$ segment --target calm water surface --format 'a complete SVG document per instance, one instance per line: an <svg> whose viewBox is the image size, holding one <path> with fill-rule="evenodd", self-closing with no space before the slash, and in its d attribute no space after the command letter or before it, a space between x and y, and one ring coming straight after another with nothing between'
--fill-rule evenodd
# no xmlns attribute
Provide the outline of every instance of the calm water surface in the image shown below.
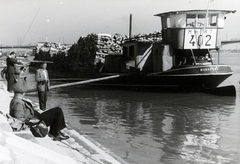
<svg viewBox="0 0 240 164"><path fill-rule="evenodd" d="M224 163L235 164L240 162L240 91L238 82L240 78L239 56L227 57L227 59L236 73L226 82L233 83L237 86L237 97L223 97L201 93L155 93L132 91L102 90L94 88L79 86L55 89L49 92L48 107L61 106L64 110L66 118L73 128L88 135L122 158L127 162L131 164L169 164L216 163L220 164ZM35 101L38 101L36 95L26 95Z"/></svg>

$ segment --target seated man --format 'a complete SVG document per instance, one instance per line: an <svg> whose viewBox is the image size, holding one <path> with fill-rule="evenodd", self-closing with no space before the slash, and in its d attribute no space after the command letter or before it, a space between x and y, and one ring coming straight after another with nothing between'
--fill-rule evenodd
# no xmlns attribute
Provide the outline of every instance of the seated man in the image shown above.
<svg viewBox="0 0 240 164"><path fill-rule="evenodd" d="M65 128L66 128L65 120L62 109L60 107L56 107L45 111L41 113L37 112L33 107L31 103L25 100L24 99L24 93L20 91L14 91L14 96L10 103L10 115L15 118L24 122L26 122L30 119L35 118L37 118L44 121L48 127L49 125L50 127L49 133L53 138L55 140L62 140L67 139L70 137L60 131Z"/></svg>

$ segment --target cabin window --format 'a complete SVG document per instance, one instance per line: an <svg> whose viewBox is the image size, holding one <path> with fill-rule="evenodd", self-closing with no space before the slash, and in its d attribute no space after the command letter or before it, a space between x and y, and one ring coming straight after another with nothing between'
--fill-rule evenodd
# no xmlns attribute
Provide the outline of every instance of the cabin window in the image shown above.
<svg viewBox="0 0 240 164"><path fill-rule="evenodd" d="M204 25L208 26L207 25L206 15L204 14L199 14L197 18L197 22L196 26L199 27L204 27Z"/></svg>
<svg viewBox="0 0 240 164"><path fill-rule="evenodd" d="M167 16L163 16L161 17L162 29L165 29L171 27L170 17L169 16L165 17Z"/></svg>
<svg viewBox="0 0 240 164"><path fill-rule="evenodd" d="M174 28L181 28L186 26L186 14L177 14L175 15L170 15L171 27Z"/></svg>
<svg viewBox="0 0 240 164"><path fill-rule="evenodd" d="M123 47L123 56L128 56L128 47L124 46Z"/></svg>
<svg viewBox="0 0 240 164"><path fill-rule="evenodd" d="M162 29L168 28L167 27L167 18L164 16L161 17Z"/></svg>
<svg viewBox="0 0 240 164"><path fill-rule="evenodd" d="M211 15L210 20L210 26L217 26L217 20L218 16L216 15Z"/></svg>
<svg viewBox="0 0 240 164"><path fill-rule="evenodd" d="M134 45L133 45L129 47L129 55L130 57L134 57Z"/></svg>
<svg viewBox="0 0 240 164"><path fill-rule="evenodd" d="M171 26L170 18L168 16L167 18L167 28L170 28Z"/></svg>
<svg viewBox="0 0 240 164"><path fill-rule="evenodd" d="M204 27L205 23L207 27L207 25L208 23L206 19L206 14L188 14L186 19L188 20L186 20L187 24L186 23L187 27Z"/></svg>
<svg viewBox="0 0 240 164"><path fill-rule="evenodd" d="M192 15L189 14L188 16L187 14L186 23L187 28L189 26L193 26L193 25L196 21L196 15L190 14Z"/></svg>

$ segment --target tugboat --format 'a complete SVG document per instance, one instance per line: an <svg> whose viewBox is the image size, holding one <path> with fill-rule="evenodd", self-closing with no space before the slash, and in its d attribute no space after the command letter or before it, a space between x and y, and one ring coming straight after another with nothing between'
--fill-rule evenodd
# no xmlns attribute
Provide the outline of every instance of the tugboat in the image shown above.
<svg viewBox="0 0 240 164"><path fill-rule="evenodd" d="M211 50L215 50L218 51L221 46L221 32L224 28L225 14L234 13L237 11L223 10L185 10L183 11L174 11L157 14L155 16L161 17L162 35L162 39L159 41L148 42L130 39L123 44L123 53L118 55L114 54L110 54L105 57L105 65L103 71L106 73L117 74L121 75L119 77L101 81L90 83L87 85L116 86L138 88L152 88L156 89L165 88L192 89L211 89L215 90L226 79L233 74L233 72L229 65L215 64L213 62Z"/></svg>

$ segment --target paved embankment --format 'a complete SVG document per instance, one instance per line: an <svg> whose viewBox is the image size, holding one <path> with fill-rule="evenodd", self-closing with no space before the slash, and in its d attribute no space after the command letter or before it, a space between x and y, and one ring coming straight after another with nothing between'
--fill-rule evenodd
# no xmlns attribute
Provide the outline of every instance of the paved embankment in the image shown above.
<svg viewBox="0 0 240 164"><path fill-rule="evenodd" d="M70 127L68 127L65 131L70 137L70 139L63 141L54 141L49 137L40 138L34 137L31 133L29 129L18 132L13 132L11 128L7 119L6 114L9 113L9 104L13 95L13 94L7 92L6 87L4 83L0 82L0 122L0 163L8 164L12 163L17 164L23 163L21 164L43 164L41 163L50 164L54 163L59 164L72 164L83 163L90 164L88 163L99 164L125 164L126 162L119 157L114 154L104 147L87 136L80 134ZM31 102L37 106L39 105L33 102Z"/></svg>

